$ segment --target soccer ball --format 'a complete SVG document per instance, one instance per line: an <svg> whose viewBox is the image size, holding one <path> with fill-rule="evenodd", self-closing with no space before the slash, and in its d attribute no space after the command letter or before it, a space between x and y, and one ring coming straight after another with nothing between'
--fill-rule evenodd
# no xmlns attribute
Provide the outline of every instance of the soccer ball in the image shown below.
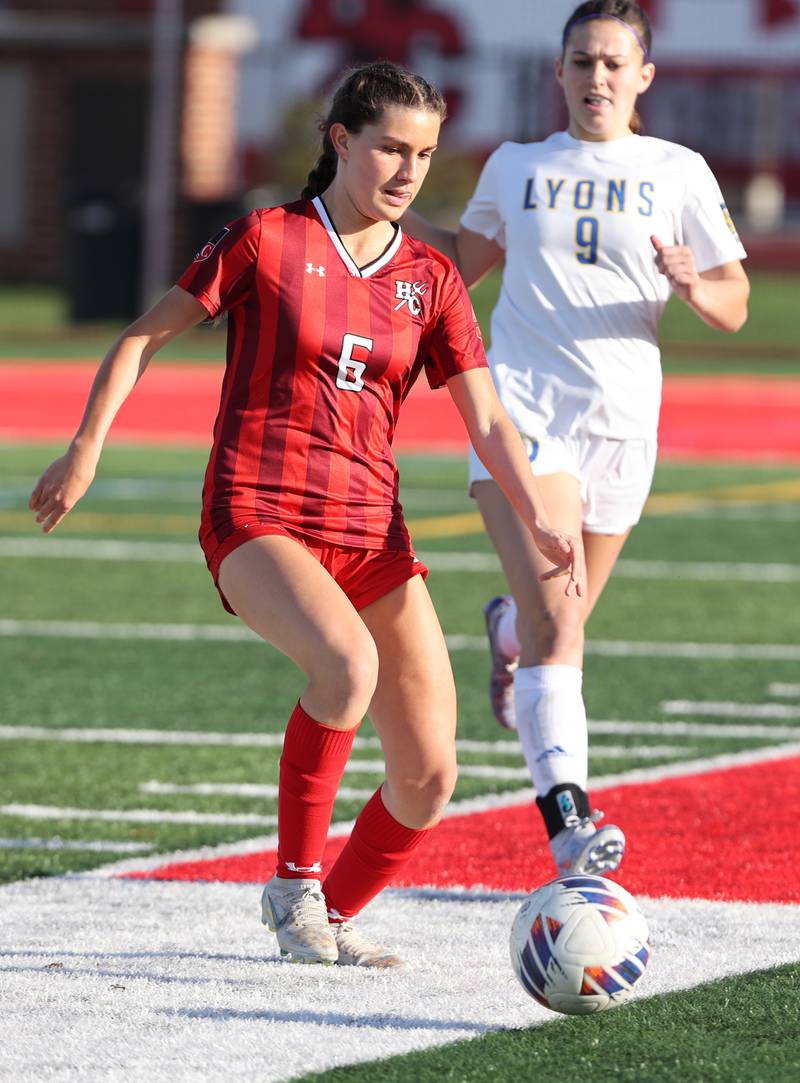
<svg viewBox="0 0 800 1083"><path fill-rule="evenodd" d="M618 884L606 878L583 874L575 874L560 877L541 886L525 899L513 922L510 938L511 961L516 975L527 993L547 1008L567 1015L581 1015L605 1010L626 1001L646 968L650 955L647 923L633 896Z"/></svg>

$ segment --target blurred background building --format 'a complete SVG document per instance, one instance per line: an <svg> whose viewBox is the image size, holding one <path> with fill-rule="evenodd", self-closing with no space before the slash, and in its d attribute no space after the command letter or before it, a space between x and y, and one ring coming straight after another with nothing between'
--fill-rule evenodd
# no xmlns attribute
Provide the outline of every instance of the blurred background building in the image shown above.
<svg viewBox="0 0 800 1083"><path fill-rule="evenodd" d="M238 212L295 197L317 152L317 121L328 91L346 65L383 56L419 70L444 89L451 109L441 148L421 199L429 213L455 222L486 154L501 141L539 139L565 123L564 109L551 69L572 0L0 0L0 282L62 285L69 293L72 318L126 317L168 284L205 238ZM688 145L704 154L720 180L755 266L800 270L800 0L650 0L644 4L653 20L658 79L640 108L648 133Z"/></svg>

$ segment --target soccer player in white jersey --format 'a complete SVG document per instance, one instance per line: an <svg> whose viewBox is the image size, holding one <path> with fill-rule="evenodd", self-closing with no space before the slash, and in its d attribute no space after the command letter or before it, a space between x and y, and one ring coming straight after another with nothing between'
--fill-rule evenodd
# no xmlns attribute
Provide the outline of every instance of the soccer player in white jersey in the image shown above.
<svg viewBox="0 0 800 1083"><path fill-rule="evenodd" d="M654 471L661 382L657 324L673 291L707 324L735 333L746 320L749 285L740 261L745 255L716 180L700 155L682 146L643 135L634 105L654 80L649 20L639 5L627 0L594 0L579 5L568 18L554 73L565 94L569 127L536 144L503 143L489 158L456 233L436 228L412 212L404 219L407 229L452 256L469 286L505 258L501 293L492 317L490 363L501 399L526 442L532 468L553 519L584 538L588 585L583 597L567 597L537 577L544 566L511 507L472 452L470 456L470 487L499 556L512 594L490 601L485 610L492 660L490 695L495 716L503 726L518 729L558 871L608 872L618 867L626 842L616 825L594 826L603 814L592 812L588 797L588 735L582 688L584 626L645 503Z"/></svg>

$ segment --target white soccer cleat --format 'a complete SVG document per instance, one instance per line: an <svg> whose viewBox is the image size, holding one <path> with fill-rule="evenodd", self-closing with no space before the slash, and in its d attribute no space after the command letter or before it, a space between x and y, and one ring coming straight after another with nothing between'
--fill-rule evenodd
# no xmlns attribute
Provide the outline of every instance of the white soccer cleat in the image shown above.
<svg viewBox="0 0 800 1083"><path fill-rule="evenodd" d="M622 860L625 847L625 835L617 825L607 825L598 829L595 825L602 817L602 813L595 809L589 817L575 818L575 822L565 827L550 840L551 852L560 875L579 873L601 876L618 868Z"/></svg>
<svg viewBox="0 0 800 1083"><path fill-rule="evenodd" d="M331 926L338 950L337 965L380 968L393 968L405 966L402 958L385 947L360 934L350 922L333 922Z"/></svg>
<svg viewBox="0 0 800 1083"><path fill-rule="evenodd" d="M518 662L518 658L507 655L499 646L497 633L499 621L512 602L510 596L499 596L492 599L484 608L484 613L491 657L491 666L489 686L489 695L492 711L498 723L506 729L517 730L513 681Z"/></svg>
<svg viewBox="0 0 800 1083"><path fill-rule="evenodd" d="M336 940L329 924L325 900L319 879L288 879L275 876L264 887L261 900L263 924L276 934L282 959L297 963L317 963L328 965L335 963L339 956Z"/></svg>

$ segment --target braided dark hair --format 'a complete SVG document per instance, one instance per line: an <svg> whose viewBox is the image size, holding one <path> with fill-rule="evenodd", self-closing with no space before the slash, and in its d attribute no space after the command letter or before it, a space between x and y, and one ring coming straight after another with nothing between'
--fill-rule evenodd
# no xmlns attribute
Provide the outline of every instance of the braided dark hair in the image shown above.
<svg viewBox="0 0 800 1083"><path fill-rule="evenodd" d="M446 115L446 104L440 92L422 77L388 61L376 61L351 70L336 91L327 117L319 123L319 129L322 134L322 153L310 173L300 198L308 199L321 194L332 182L336 173L338 159L329 134L332 124L341 123L351 133L358 134L364 126L378 121L385 107L394 105L436 113L443 122Z"/></svg>
<svg viewBox="0 0 800 1083"><path fill-rule="evenodd" d="M564 56L569 35L574 26L590 19L606 17L626 24L633 34L643 53L644 62L649 62L652 45L652 31L650 22L646 13L635 0L588 0L576 7L565 24L562 36L562 61ZM644 127L637 111L634 109L629 123L632 131L637 134L643 134Z"/></svg>

